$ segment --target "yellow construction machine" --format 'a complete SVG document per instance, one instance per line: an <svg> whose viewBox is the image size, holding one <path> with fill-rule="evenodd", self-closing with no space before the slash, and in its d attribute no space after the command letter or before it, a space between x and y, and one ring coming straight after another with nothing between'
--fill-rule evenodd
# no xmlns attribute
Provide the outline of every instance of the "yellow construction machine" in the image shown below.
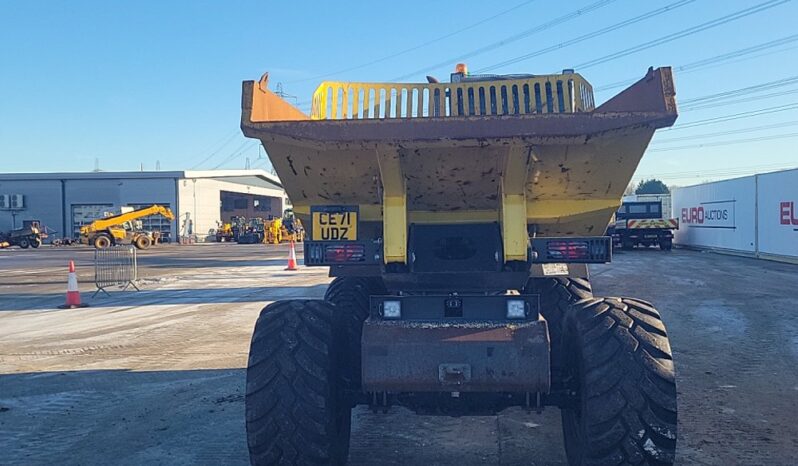
<svg viewBox="0 0 798 466"><path fill-rule="evenodd" d="M217 242L229 242L234 241L235 237L232 223L223 223L219 222L219 228L215 232L215 237Z"/></svg>
<svg viewBox="0 0 798 466"><path fill-rule="evenodd" d="M283 233L286 231L283 225L283 218L277 217L269 221L269 225L266 231L266 236L263 243L272 244L280 244L284 239Z"/></svg>
<svg viewBox="0 0 798 466"><path fill-rule="evenodd" d="M175 216L169 208L157 205L152 206L110 216L92 221L91 223L80 227L80 243L92 245L96 248L100 249L120 244L131 244L140 249L148 249L157 239L153 232L143 231L141 224L141 219L151 215L161 215L170 220L174 220Z"/></svg>
<svg viewBox="0 0 798 466"><path fill-rule="evenodd" d="M243 84L241 127L245 136L261 141L309 234L304 244L304 265L327 267L334 278L322 300L293 299L268 304L257 321L251 343L246 388L246 426L252 464L345 464L353 405L368 405L376 413L398 404L419 413L451 415L493 415L509 406L538 411L552 405L561 411L567 458L571 464L673 464L676 445L676 390L673 360L665 326L653 304L637 299L593 296L587 265L611 261L611 239L603 234L656 129L672 126L678 116L671 68L651 69L638 81L597 107L590 82L573 70L547 75L471 75L459 64L449 82L401 83L324 82L315 90L309 116L267 89L269 75Z"/></svg>

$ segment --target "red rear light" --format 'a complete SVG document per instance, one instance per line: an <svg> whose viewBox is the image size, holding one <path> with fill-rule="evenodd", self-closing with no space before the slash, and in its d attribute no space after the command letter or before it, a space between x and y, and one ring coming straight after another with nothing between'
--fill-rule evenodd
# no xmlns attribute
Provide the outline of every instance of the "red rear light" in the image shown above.
<svg viewBox="0 0 798 466"><path fill-rule="evenodd" d="M572 260L585 260L590 258L590 248L587 241L580 241L558 240L556 241L548 241L547 250L548 256L553 259Z"/></svg>
<svg viewBox="0 0 798 466"><path fill-rule="evenodd" d="M333 262L337 263L346 262L360 262L365 260L365 248L363 244L334 244L325 246L325 262Z"/></svg>

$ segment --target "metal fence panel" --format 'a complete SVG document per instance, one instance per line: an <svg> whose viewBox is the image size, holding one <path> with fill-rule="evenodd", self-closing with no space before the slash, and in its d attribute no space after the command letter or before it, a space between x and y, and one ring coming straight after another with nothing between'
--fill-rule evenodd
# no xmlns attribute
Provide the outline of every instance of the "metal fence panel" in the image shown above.
<svg viewBox="0 0 798 466"><path fill-rule="evenodd" d="M124 287L126 289L131 286L137 290L139 290L135 283L138 278L137 273L137 262L136 249L131 246L115 246L107 248L95 250L95 284L97 288L95 295L101 291L107 294L106 288L114 286Z"/></svg>

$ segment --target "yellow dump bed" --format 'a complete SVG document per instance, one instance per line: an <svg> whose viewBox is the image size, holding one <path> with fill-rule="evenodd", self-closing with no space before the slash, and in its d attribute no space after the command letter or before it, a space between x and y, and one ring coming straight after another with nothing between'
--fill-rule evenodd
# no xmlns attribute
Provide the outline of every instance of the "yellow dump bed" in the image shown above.
<svg viewBox="0 0 798 466"><path fill-rule="evenodd" d="M671 68L650 69L644 78L595 109L591 84L575 73L428 84L322 83L314 95L311 116L303 113L266 88L268 74L259 81L244 81L241 128L246 136L261 140L299 215L308 215L310 205L358 205L361 221L384 221L386 229L417 223L456 223L501 221L505 240L526 241L527 227L540 236L602 235L656 128L671 126L677 117Z"/></svg>

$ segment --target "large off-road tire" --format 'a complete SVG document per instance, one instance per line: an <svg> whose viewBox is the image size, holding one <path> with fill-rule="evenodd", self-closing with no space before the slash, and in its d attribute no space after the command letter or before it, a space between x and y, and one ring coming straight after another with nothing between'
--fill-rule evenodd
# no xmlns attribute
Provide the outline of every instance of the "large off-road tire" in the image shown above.
<svg viewBox="0 0 798 466"><path fill-rule="evenodd" d="M39 248L42 244L42 239L38 237L35 237L31 239L30 243L31 247L35 248Z"/></svg>
<svg viewBox="0 0 798 466"><path fill-rule="evenodd" d="M289 464L294 465L336 465L345 464L348 454L351 419L351 406L342 400L341 366L338 347L344 335L336 307L322 300L290 300L276 302L265 307L258 318L251 342L247 372L245 408L247 437L251 464L256 465Z"/></svg>
<svg viewBox="0 0 798 466"><path fill-rule="evenodd" d="M22 249L26 249L30 246L30 242L28 238L24 237L19 239L18 244Z"/></svg>
<svg viewBox="0 0 798 466"><path fill-rule="evenodd" d="M524 294L540 294L541 313L547 322L551 344L551 359L553 382L557 383L559 378L558 371L561 365L562 345L562 327L563 317L572 304L580 300L593 297L591 284L587 278L578 278L559 277L555 278L530 278L523 290Z"/></svg>
<svg viewBox="0 0 798 466"><path fill-rule="evenodd" d="M567 388L571 394L571 402L562 408L562 419L567 457L570 465L607 464L670 464L674 462L677 428L677 400L673 360L666 330L658 312L649 303L627 298L594 298L574 304L565 315L563 341Z"/></svg>
<svg viewBox="0 0 798 466"><path fill-rule="evenodd" d="M112 241L111 237L105 234L99 234L93 239L93 244L96 249L102 249L107 248L113 245L113 241Z"/></svg>
<svg viewBox="0 0 798 466"><path fill-rule="evenodd" d="M659 246L661 250L666 251L671 251L672 249L672 239L670 238L664 238L659 240Z"/></svg>
<svg viewBox="0 0 798 466"><path fill-rule="evenodd" d="M136 238L134 243L137 248L141 250L145 250L150 248L152 244L152 240L149 236L145 235L141 235L137 237Z"/></svg>
<svg viewBox="0 0 798 466"><path fill-rule="evenodd" d="M327 289L324 299L334 304L339 310L346 335L344 346L341 350L344 355L345 365L343 375L346 388L356 392L360 390L361 384L361 339L363 323L369 314L369 296L374 295L383 295L387 292L381 279L373 277L336 277Z"/></svg>

